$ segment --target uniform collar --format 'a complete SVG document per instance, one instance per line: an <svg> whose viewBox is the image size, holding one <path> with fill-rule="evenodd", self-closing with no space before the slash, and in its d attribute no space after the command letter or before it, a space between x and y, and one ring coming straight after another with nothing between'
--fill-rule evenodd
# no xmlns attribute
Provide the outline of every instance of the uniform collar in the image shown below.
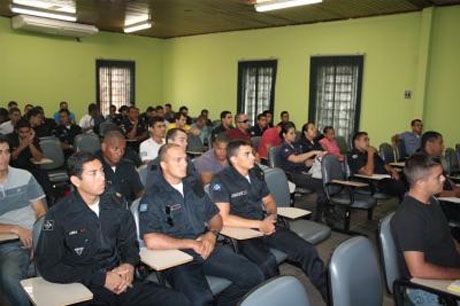
<svg viewBox="0 0 460 306"><path fill-rule="evenodd" d="M69 206L71 210L76 212L85 211L92 212L92 211L84 201L80 194L79 194L78 190L76 190L71 193L71 205ZM100 210L103 210L104 205L102 205L103 201L103 199L102 201L103 195L101 195L99 204Z"/></svg>

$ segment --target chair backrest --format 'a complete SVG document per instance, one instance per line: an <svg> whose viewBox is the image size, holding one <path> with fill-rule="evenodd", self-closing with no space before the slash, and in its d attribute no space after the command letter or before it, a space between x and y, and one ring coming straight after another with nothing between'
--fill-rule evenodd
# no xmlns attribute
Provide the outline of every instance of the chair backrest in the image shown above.
<svg viewBox="0 0 460 306"><path fill-rule="evenodd" d="M381 157L385 162L385 163L396 162L395 154L392 146L388 143L381 143L379 147L379 153Z"/></svg>
<svg viewBox="0 0 460 306"><path fill-rule="evenodd" d="M376 255L369 239L361 236L356 236L341 243L334 251L331 257L329 265L329 277L331 292L332 305L349 306L353 306L357 305L364 306L378 306L382 305L383 299L383 294L379 268Z"/></svg>
<svg viewBox="0 0 460 306"><path fill-rule="evenodd" d="M76 149L76 151L82 151L86 152L95 153L101 148L99 137L95 134L80 134L78 135L77 135L74 141L74 145Z"/></svg>
<svg viewBox="0 0 460 306"><path fill-rule="evenodd" d="M274 147L270 147L269 151L268 152L268 156L269 166L272 168L279 167L279 154L280 146L276 146Z"/></svg>
<svg viewBox="0 0 460 306"><path fill-rule="evenodd" d="M458 170L459 164L455 150L452 148L446 148L445 151L445 158L449 168L450 172L451 173Z"/></svg>
<svg viewBox="0 0 460 306"><path fill-rule="evenodd" d="M309 306L311 305L304 287L294 276L282 276L280 277L272 278L250 291L238 304L238 306L277 306L281 305L296 306Z"/></svg>
<svg viewBox="0 0 460 306"><path fill-rule="evenodd" d="M396 247L391 231L390 224L391 220L395 213L393 212L380 220L379 227L378 236L380 248L381 256L383 261L384 273L386 284L387 290L391 295L393 292L393 285L394 281L400 278L401 274L398 263L398 255Z"/></svg>
<svg viewBox="0 0 460 306"><path fill-rule="evenodd" d="M42 150L44 157L51 159L53 162L49 164L44 164L40 167L46 170L51 170L59 168L63 166L65 161L64 155L60 141L56 138L48 138L40 141L40 146Z"/></svg>
<svg viewBox="0 0 460 306"><path fill-rule="evenodd" d="M188 151L192 151L199 152L204 151L204 145L201 140L199 136L195 135L190 133L187 138L187 149Z"/></svg>
<svg viewBox="0 0 460 306"><path fill-rule="evenodd" d="M140 248L144 246L144 242L142 238L140 237L139 218L139 207L141 199L142 198L136 198L131 204L130 209L134 219L136 227L136 234L138 241L139 245L139 249Z"/></svg>
<svg viewBox="0 0 460 306"><path fill-rule="evenodd" d="M145 187L146 183L147 176L148 172L148 167L147 165L143 165L137 169L139 174L140 180L143 186Z"/></svg>
<svg viewBox="0 0 460 306"><path fill-rule="evenodd" d="M119 127L114 123L110 121L103 121L99 126L99 135L103 137L104 136L106 132L113 130L119 130Z"/></svg>
<svg viewBox="0 0 460 306"><path fill-rule="evenodd" d="M339 161L335 155L329 154L322 158L321 166L322 176L323 185L327 192L333 194L338 192L343 188L338 186L328 184L333 180L346 180L346 175L344 171L344 165Z"/></svg>
<svg viewBox="0 0 460 306"><path fill-rule="evenodd" d="M252 137L251 138L251 144L253 149L257 151L259 148L260 143L261 139L261 136L254 136Z"/></svg>
<svg viewBox="0 0 460 306"><path fill-rule="evenodd" d="M287 178L283 170L279 168L266 168L264 171L265 181L268 187L270 192L274 199L278 207L290 207L290 196L288 182Z"/></svg>

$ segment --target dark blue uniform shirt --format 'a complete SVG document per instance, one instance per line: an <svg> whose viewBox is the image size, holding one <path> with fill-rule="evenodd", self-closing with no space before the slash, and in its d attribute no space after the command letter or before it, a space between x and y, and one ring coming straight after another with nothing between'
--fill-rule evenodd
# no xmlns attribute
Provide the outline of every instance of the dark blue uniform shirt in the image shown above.
<svg viewBox="0 0 460 306"><path fill-rule="evenodd" d="M261 220L266 216L262 199L270 194L267 186L264 180L262 170L258 167L252 168L249 172L249 182L247 178L243 176L233 167L229 166L217 174L210 183L209 193L212 200L214 203L225 202L230 203L230 214L253 220Z"/></svg>
<svg viewBox="0 0 460 306"><path fill-rule="evenodd" d="M183 180L183 188L184 196L170 185L163 177L161 170L157 170L154 179L155 183L148 192L142 199L139 206L139 214L140 232L141 238L144 234L151 233L160 233L177 238L184 239L194 239L206 232L207 222L218 213L218 209L205 192L201 184L193 184L188 180Z"/></svg>
<svg viewBox="0 0 460 306"><path fill-rule="evenodd" d="M290 144L286 142L283 142L279 150L279 154L278 159L280 163L280 168L287 172L295 173L299 173L303 171L308 171L308 169L304 163L295 163L288 160L288 157L293 154L296 155L303 154L302 149L300 145L294 144Z"/></svg>
<svg viewBox="0 0 460 306"><path fill-rule="evenodd" d="M368 156L367 151L362 152L356 149L354 149L347 153L347 160L350 170L352 174L357 174L361 168L367 164ZM374 155L374 168L373 172L376 174L389 174L384 167L385 163L376 152Z"/></svg>
<svg viewBox="0 0 460 306"><path fill-rule="evenodd" d="M99 207L100 205L99 217L92 211L82 199L78 192L73 192L70 197L64 198L50 209L45 217L44 223L37 249L37 265L42 276L48 281L60 283L80 282L88 286L105 286L106 272L116 267L122 263L128 263L136 266L139 261L139 251L137 243L135 223L132 214L120 204L121 199L112 193L104 193L100 198Z"/></svg>

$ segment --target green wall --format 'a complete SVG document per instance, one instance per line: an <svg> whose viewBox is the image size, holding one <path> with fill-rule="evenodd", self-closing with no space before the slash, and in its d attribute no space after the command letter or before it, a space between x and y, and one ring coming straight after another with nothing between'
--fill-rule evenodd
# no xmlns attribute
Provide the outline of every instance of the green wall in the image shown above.
<svg viewBox="0 0 460 306"><path fill-rule="evenodd" d="M460 114L460 6L452 6L454 7L441 8L436 10L433 17L432 39L429 68L429 75L427 85L427 100L424 113L425 129L433 129L443 133L446 146L452 146L456 143L460 143L460 130L458 122Z"/></svg>
<svg viewBox="0 0 460 306"><path fill-rule="evenodd" d="M162 50L163 40L145 38L112 33L102 32L93 37L83 38L80 43L71 38L24 33L11 30L9 18L0 18L0 102L5 103L10 100L17 100L22 107L25 103L38 104L42 105L48 114L53 113L58 107L59 101L66 99L70 104L71 110L75 112L78 117L86 113L87 105L96 100L96 59L109 59L132 60L136 62L136 103L143 108L149 104L158 104L162 102L162 73L163 69Z"/></svg>
<svg viewBox="0 0 460 306"><path fill-rule="evenodd" d="M99 58L130 60L136 61L136 102L141 108L170 101L176 108L186 104L195 116L202 107L208 108L215 119L222 109L236 110L237 78L237 62L243 60L278 59L275 102L276 117L281 110L290 110L293 121L300 125L308 119L309 58L316 55L344 55L363 54L365 58L363 80L361 123L360 128L369 132L374 146L389 139L390 135L409 128L410 120L417 117L424 118L426 128L440 130L445 136L446 144L450 146L460 141L459 133L454 124L459 111L460 81L460 5L438 8L431 8L420 12L315 24L204 35L164 40L104 32L78 42L73 39L15 32L10 29L9 18L0 18L0 100L3 104L12 99L19 101L22 107L25 102L44 105L46 111L53 112L60 100L67 99L78 116L85 113L86 105L95 100L95 60ZM412 99L403 99L405 89L412 90Z"/></svg>

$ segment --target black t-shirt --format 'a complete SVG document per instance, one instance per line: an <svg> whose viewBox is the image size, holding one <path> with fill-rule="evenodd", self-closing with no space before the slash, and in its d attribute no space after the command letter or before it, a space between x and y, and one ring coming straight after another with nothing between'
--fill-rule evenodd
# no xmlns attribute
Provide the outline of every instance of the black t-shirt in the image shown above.
<svg viewBox="0 0 460 306"><path fill-rule="evenodd" d="M404 277L410 278L410 274L405 263L403 255L403 251L418 251L424 253L426 261L439 266L460 268L460 255L456 249L447 221L444 214L435 198L430 198L430 204L424 204L407 194L391 221L391 229L398 252L398 262Z"/></svg>
<svg viewBox="0 0 460 306"><path fill-rule="evenodd" d="M299 140L298 144L301 153L306 153L315 150L319 150L323 151L323 149L322 147L316 139L315 139L312 141L309 140L303 137Z"/></svg>
<svg viewBox="0 0 460 306"><path fill-rule="evenodd" d="M354 149L347 153L347 161L351 171L353 175L354 174L358 173L361 168L367 164L368 154L366 150L362 152L356 149ZM374 167L373 172L376 174L388 174L384 166L385 164L384 162L376 152L374 155Z"/></svg>

